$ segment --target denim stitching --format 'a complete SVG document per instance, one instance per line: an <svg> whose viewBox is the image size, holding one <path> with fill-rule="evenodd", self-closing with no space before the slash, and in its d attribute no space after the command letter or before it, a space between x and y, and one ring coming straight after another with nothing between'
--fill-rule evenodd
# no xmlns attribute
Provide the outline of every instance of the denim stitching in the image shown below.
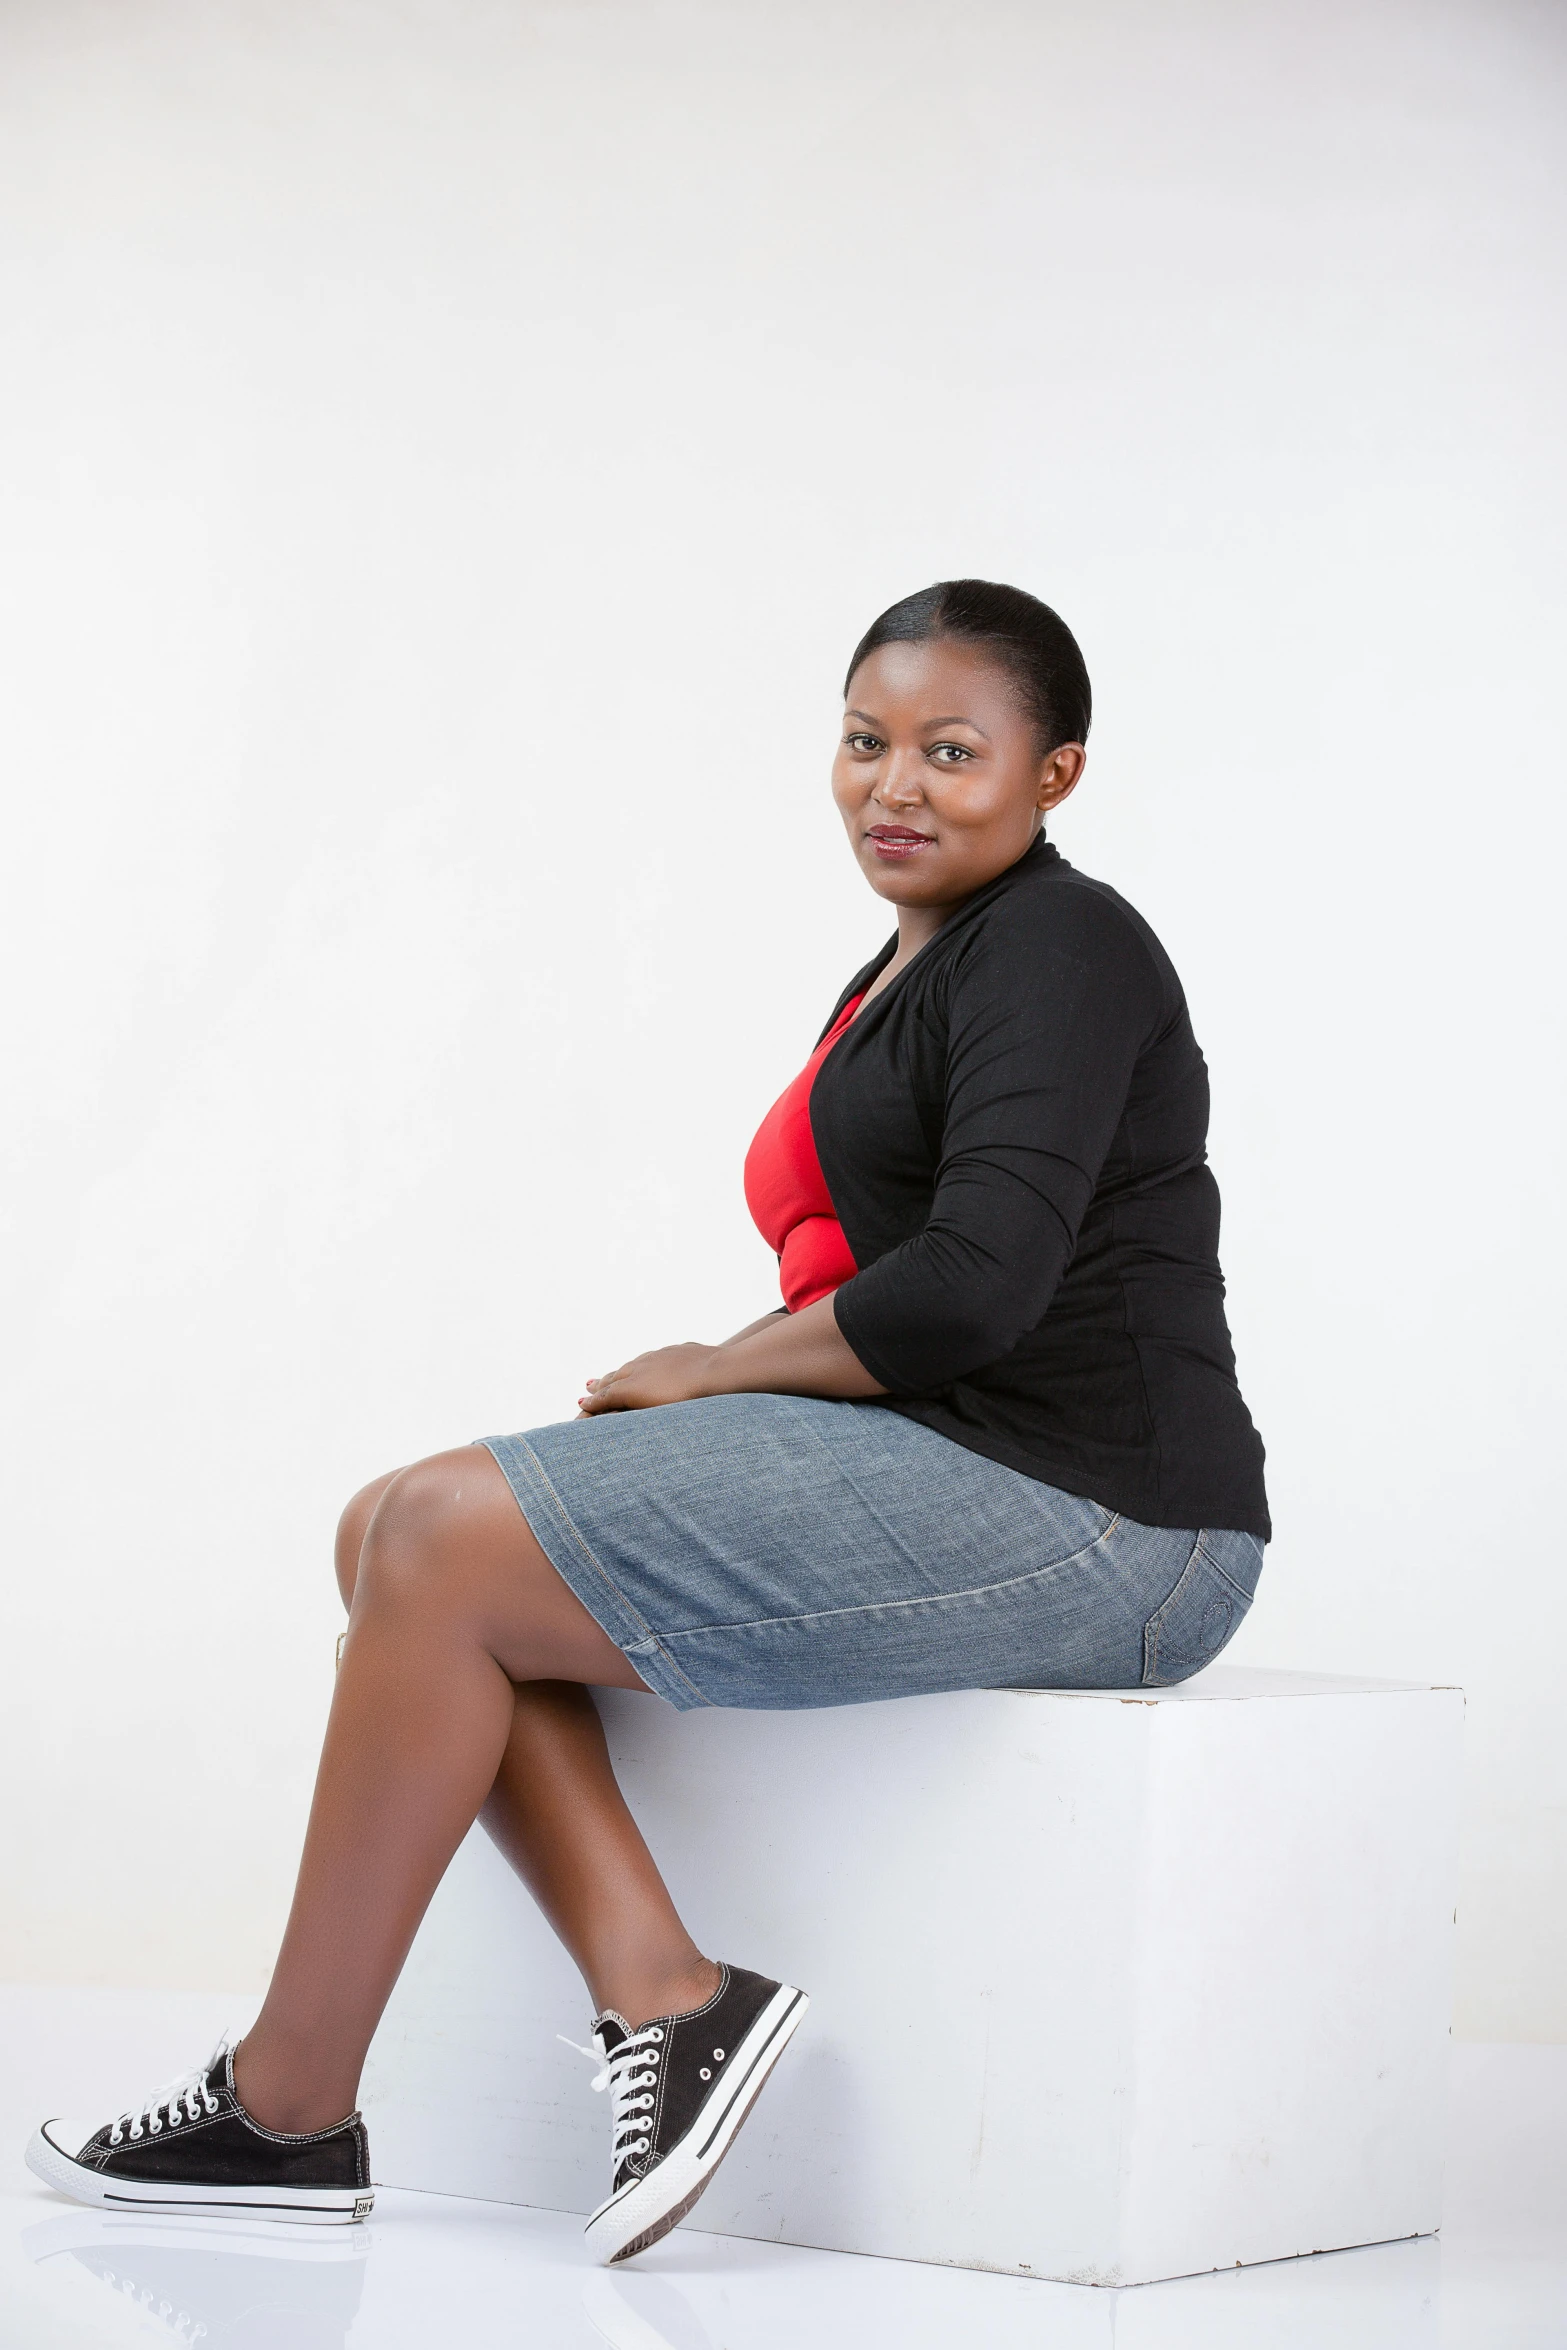
<svg viewBox="0 0 1567 2350"><path fill-rule="evenodd" d="M577 1547L609 1591L641 1627L648 1640L664 1660L670 1670L692 1693L702 1707L711 1709L712 1704L664 1648L661 1637L648 1625L610 1577L587 1544L566 1509L534 1449L521 1438L513 1438L533 1463L540 1479Z"/></svg>
<svg viewBox="0 0 1567 2350"><path fill-rule="evenodd" d="M1049 1576L1077 1563L1110 1538L1122 1522L1119 1512L1095 1539L1076 1552L1043 1568L985 1586L974 1586L962 1591L924 1595L913 1599L872 1601L857 1607L817 1611L773 1618L685 1627L668 1637L679 1639L704 1636L713 1633L766 1629L781 1625L804 1625L864 1614L949 1605L961 1601L991 1596Z"/></svg>
<svg viewBox="0 0 1567 2350"><path fill-rule="evenodd" d="M1202 1529L1199 1533L1196 1547L1212 1570L1235 1595L1244 1609L1249 1609L1255 1594L1249 1594L1231 1578L1221 1564L1207 1547L1207 1529Z"/></svg>
<svg viewBox="0 0 1567 2350"><path fill-rule="evenodd" d="M1144 1686L1169 1686L1158 1679L1159 1651L1165 1616L1199 1556L1238 1602L1242 1618L1249 1610L1252 1600L1225 1572L1208 1548L1205 1539L1208 1528L1198 1532L1193 1549L1175 1585L1144 1627ZM1233 1621L1214 1655L1221 1653L1237 1627ZM1193 1668L1193 1672L1204 1668L1200 1665ZM1202 1664L1213 1660L1207 1657Z"/></svg>
<svg viewBox="0 0 1567 2350"><path fill-rule="evenodd" d="M532 1463L545 1490L557 1509L569 1535L585 1560L649 1637L656 1637L637 1611L613 1583L581 1535L533 1448L519 1436L510 1440L520 1446Z"/></svg>
<svg viewBox="0 0 1567 2350"><path fill-rule="evenodd" d="M1200 1554L1206 1560L1200 1532L1176 1582L1143 1627L1144 1663L1142 1686L1159 1686L1159 1651L1166 1613L1173 1604Z"/></svg>

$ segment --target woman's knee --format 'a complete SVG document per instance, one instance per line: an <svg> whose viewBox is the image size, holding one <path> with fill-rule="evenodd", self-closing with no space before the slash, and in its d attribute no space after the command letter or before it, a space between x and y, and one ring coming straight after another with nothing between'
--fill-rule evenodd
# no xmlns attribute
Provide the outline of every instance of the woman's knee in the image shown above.
<svg viewBox="0 0 1567 2350"><path fill-rule="evenodd" d="M361 1535L354 1586L379 1599L425 1594L435 1585L447 1586L481 1563L484 1551L485 1518L494 1501L484 1472L494 1465L482 1447L468 1447L422 1460L382 1481ZM357 1495L350 1511L365 1497Z"/></svg>
<svg viewBox="0 0 1567 2350"><path fill-rule="evenodd" d="M342 1512L337 1529L334 1548L334 1565L337 1582L345 1607L352 1606L361 1556L371 1520L383 1496L403 1471L393 1471L373 1480L352 1497Z"/></svg>

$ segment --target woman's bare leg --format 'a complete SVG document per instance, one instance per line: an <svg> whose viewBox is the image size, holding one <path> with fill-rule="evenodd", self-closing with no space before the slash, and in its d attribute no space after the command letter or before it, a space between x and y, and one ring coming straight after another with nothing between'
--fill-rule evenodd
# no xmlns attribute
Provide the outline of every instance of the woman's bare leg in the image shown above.
<svg viewBox="0 0 1567 2350"><path fill-rule="evenodd" d="M235 2057L241 2101L264 2125L293 2131L324 2127L354 2108L364 2054L426 1906L463 1834L480 1811L582 1966L594 1998L636 2021L702 2003L718 1977L684 1931L619 1793L585 1684L643 1687L637 1675L552 1567L533 1537L493 1456L471 1446L401 1472L380 1491L360 1549L349 1625L289 1924L263 2010Z"/></svg>
<svg viewBox="0 0 1567 2350"><path fill-rule="evenodd" d="M634 2024L702 2003L717 1986L720 1970L703 1956L685 1927L615 1778L597 1708L582 1684L542 1681L515 1686L512 1725L498 1773L479 1816L492 1840L522 1879L582 1973L595 2009L614 2008ZM356 1493L342 1515L335 1550L335 1571L345 1607L352 1607L360 1559L375 1509L399 1472L393 1471Z"/></svg>
<svg viewBox="0 0 1567 2350"><path fill-rule="evenodd" d="M616 1781L598 1711L586 1686L543 1679L518 1687L510 1735L497 1780L480 1815L490 1836L524 1882L584 1976L595 2009L615 2009L632 2025L701 2006L718 1988L721 1970L701 1952L684 1925Z"/></svg>

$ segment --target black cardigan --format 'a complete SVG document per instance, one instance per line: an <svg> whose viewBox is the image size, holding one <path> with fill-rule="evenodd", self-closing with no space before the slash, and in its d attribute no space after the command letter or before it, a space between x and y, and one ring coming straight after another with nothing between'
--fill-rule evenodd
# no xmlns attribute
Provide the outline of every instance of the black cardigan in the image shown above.
<svg viewBox="0 0 1567 2350"><path fill-rule="evenodd" d="M1015 865L965 903L890 986L865 1007L823 1063L810 1094L811 1124L824 1177L859 1272L834 1293L839 1330L896 1409L983 1455L1149 1525L1269 1532L1262 1448L1237 1385L1217 1253L1220 1199L1206 1160L1208 1077L1174 969L1146 922L1110 888L1075 871L1042 836ZM891 960L895 939L848 984L832 1017Z"/></svg>

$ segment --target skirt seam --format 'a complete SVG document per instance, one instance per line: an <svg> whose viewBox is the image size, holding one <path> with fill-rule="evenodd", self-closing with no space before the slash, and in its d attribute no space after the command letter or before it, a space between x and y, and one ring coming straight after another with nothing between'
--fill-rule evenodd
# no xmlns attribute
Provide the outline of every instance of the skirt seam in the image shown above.
<svg viewBox="0 0 1567 2350"><path fill-rule="evenodd" d="M591 1548L564 1504L539 1455L523 1435L514 1435L502 1440L484 1440L493 1454L495 1443L501 1441L525 1454L532 1469L567 1533L588 1565L626 1614L639 1628L644 1640L656 1650L668 1671L690 1692L698 1706L711 1709L712 1703L690 1678L665 1646L663 1637L650 1626L641 1612L620 1589ZM626 1646L601 1624L601 1628L623 1654L628 1654ZM552 1558L551 1563L570 1589L570 1580ZM527 1521L527 1512L513 1485L513 1493L522 1514ZM536 1528L528 1521L536 1540L540 1539ZM577 1593L583 1605L587 1606L587 1600ZM505 1466L496 1456L504 1476Z"/></svg>
<svg viewBox="0 0 1567 2350"><path fill-rule="evenodd" d="M882 1599L837 1609L806 1611L788 1615L684 1627L657 1637L674 1640L727 1632L746 1632L786 1625L818 1623L858 1615L900 1611L988 1597L1058 1573L1079 1563L1106 1542L1122 1522L1118 1513L1094 1540L1066 1557L1039 1568L986 1585L971 1586L959 1591L927 1593L904 1599Z"/></svg>

